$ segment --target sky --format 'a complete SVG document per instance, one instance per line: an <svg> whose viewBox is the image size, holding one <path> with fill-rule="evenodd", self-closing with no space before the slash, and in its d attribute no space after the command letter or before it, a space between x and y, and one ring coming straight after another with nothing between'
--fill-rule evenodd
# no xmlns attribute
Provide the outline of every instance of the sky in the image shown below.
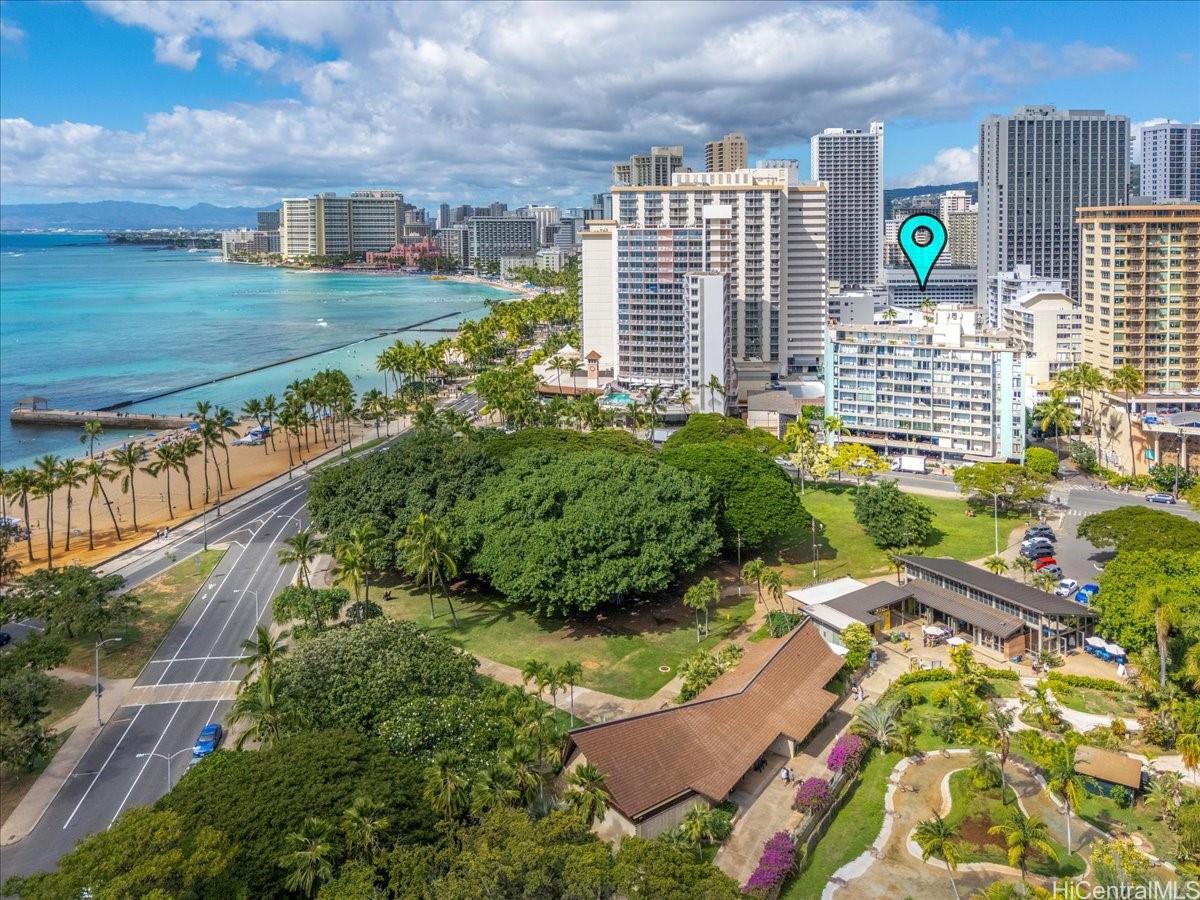
<svg viewBox="0 0 1200 900"><path fill-rule="evenodd" d="M4 0L0 4L0 196L4 203L127 199L173 204L258 205L318 191L373 187L398 188L417 204L487 202L575 204L608 187L611 163L656 144L684 144L687 164L702 169L704 142L736 130L748 135L751 159L797 158L807 174L809 136L825 127L864 128L872 119L885 121L885 180L892 187L974 180L981 117L1035 102L1128 115L1132 123L1200 120L1200 2L829 3L820 2L654 3L383 3L366 0L204 0L52 2Z"/></svg>

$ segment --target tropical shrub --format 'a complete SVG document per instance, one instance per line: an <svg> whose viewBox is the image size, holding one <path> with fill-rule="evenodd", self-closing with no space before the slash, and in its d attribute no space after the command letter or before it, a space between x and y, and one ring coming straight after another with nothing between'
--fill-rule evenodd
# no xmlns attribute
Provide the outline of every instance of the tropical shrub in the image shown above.
<svg viewBox="0 0 1200 900"><path fill-rule="evenodd" d="M871 634L865 625L859 622L851 622L841 634L842 643L848 650L845 660L845 668L850 672L856 671L867 662L873 641Z"/></svg>
<svg viewBox="0 0 1200 900"><path fill-rule="evenodd" d="M1176 489L1185 490L1195 485L1195 477L1186 468L1174 463L1160 463L1149 468L1148 473L1156 487L1161 491L1170 492Z"/></svg>
<svg viewBox="0 0 1200 900"><path fill-rule="evenodd" d="M905 673L893 680L892 687L896 688L914 684L947 681L954 679L955 675L951 670L944 668L934 668Z"/></svg>
<svg viewBox="0 0 1200 900"><path fill-rule="evenodd" d="M757 867L743 887L745 893L766 896L780 887L793 868L795 860L795 846L789 834L783 830L776 833L765 842Z"/></svg>
<svg viewBox="0 0 1200 900"><path fill-rule="evenodd" d="M867 748L866 741L858 735L846 733L839 737L831 750L827 760L827 768L834 772L855 772L861 762Z"/></svg>
<svg viewBox="0 0 1200 900"><path fill-rule="evenodd" d="M769 636L776 638L782 637L794 629L799 622L803 620L803 616L774 610L766 615L766 624Z"/></svg>
<svg viewBox="0 0 1200 900"><path fill-rule="evenodd" d="M1072 687L1079 687L1117 693L1124 693L1128 690L1125 685L1115 680L1089 676L1076 675L1067 673L1049 672L1046 677L1052 688L1057 683Z"/></svg>
<svg viewBox="0 0 1200 900"><path fill-rule="evenodd" d="M743 654L743 650L739 645L728 644L715 654L705 651L697 651L681 668L683 683L678 701L685 702L694 698L726 671L734 667Z"/></svg>
<svg viewBox="0 0 1200 900"><path fill-rule="evenodd" d="M878 547L885 548L920 546L927 542L932 528L933 511L930 506L915 496L902 492L894 481L887 480L877 485L861 484L854 492L854 518Z"/></svg>
<svg viewBox="0 0 1200 900"><path fill-rule="evenodd" d="M1132 792L1126 787L1122 785L1115 785L1111 788L1109 796L1116 805L1121 808L1126 808L1130 806L1132 798Z"/></svg>
<svg viewBox="0 0 1200 900"><path fill-rule="evenodd" d="M832 793L829 781L823 778L815 777L810 777L800 784L795 791L794 806L798 811L811 812L825 807L831 798Z"/></svg>
<svg viewBox="0 0 1200 900"><path fill-rule="evenodd" d="M1048 478L1057 478L1059 470L1059 462L1057 454L1051 450L1039 447L1030 447L1026 450L1024 462L1025 467L1035 473Z"/></svg>
<svg viewBox="0 0 1200 900"><path fill-rule="evenodd" d="M1082 472L1094 473L1099 465L1094 449L1087 444L1079 441L1072 441L1069 447L1070 456Z"/></svg>

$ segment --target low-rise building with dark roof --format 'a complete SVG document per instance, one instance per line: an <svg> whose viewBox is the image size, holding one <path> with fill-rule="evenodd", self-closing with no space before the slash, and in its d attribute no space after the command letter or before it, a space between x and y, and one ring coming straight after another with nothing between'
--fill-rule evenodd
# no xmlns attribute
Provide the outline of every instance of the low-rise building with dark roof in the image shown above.
<svg viewBox="0 0 1200 900"><path fill-rule="evenodd" d="M730 797L751 796L807 741L839 699L825 687L842 666L842 659L833 652L809 619L785 637L751 645L741 660L692 701L684 704L570 731L565 754L567 772L586 763L597 767L604 776L610 805L605 817L595 828L603 837L614 838L630 833L649 838L677 826L693 805L718 805Z"/></svg>
<svg viewBox="0 0 1200 900"><path fill-rule="evenodd" d="M1077 748L1075 758L1075 771L1093 781L1095 785L1088 785L1090 792L1109 796L1115 786L1120 786L1136 793L1142 789L1142 765L1140 761L1122 753L1089 746L1082 745Z"/></svg>

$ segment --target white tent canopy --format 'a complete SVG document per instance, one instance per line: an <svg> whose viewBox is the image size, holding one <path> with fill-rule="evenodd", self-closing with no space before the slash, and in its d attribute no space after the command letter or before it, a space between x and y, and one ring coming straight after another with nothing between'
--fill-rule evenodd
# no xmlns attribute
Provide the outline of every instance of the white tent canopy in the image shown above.
<svg viewBox="0 0 1200 900"><path fill-rule="evenodd" d="M1102 648L1106 647L1106 643L1102 638L1095 636L1091 636L1086 639L1086 642L1089 646L1097 648Z"/></svg>
<svg viewBox="0 0 1200 900"><path fill-rule="evenodd" d="M930 635L941 635L946 633L945 629L936 625L928 625L923 627L923 633Z"/></svg>
<svg viewBox="0 0 1200 900"><path fill-rule="evenodd" d="M953 646L959 646L963 645L967 643L963 638L957 636L950 638L947 642L947 644Z"/></svg>
<svg viewBox="0 0 1200 900"><path fill-rule="evenodd" d="M1117 656L1126 656L1126 651L1121 646L1109 643L1105 647L1106 651L1112 655Z"/></svg>

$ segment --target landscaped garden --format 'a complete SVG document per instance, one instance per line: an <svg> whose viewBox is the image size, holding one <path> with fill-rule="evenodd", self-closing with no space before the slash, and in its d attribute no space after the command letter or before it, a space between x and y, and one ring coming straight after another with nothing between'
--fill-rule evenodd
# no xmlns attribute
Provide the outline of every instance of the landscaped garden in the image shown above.
<svg viewBox="0 0 1200 900"><path fill-rule="evenodd" d="M642 603L596 613L570 621L539 619L524 609L497 596L471 591L455 597L458 626L443 608L432 618L425 593L397 587L389 589L392 599L379 601L386 615L413 622L476 655L519 668L531 658L554 666L576 660L584 669L579 685L630 699L647 698L679 674L680 667L698 650L708 649L735 633L751 615L756 601L752 590L741 600L724 600L710 616L710 634L697 644L694 615L676 599Z"/></svg>
<svg viewBox="0 0 1200 900"><path fill-rule="evenodd" d="M1136 835L1153 846L1156 854L1166 859L1170 856L1176 843L1167 820L1165 809L1156 812L1148 807L1144 795L1123 804L1100 794L1088 793L1079 809L1079 815L1090 824L1116 837Z"/></svg>
<svg viewBox="0 0 1200 900"><path fill-rule="evenodd" d="M1108 682L1103 679L1093 679L1064 676L1052 671L1047 680L1055 700L1064 707L1086 713L1132 719L1140 713L1135 693L1117 682Z"/></svg>
<svg viewBox="0 0 1200 900"><path fill-rule="evenodd" d="M1016 794L1008 788L1002 801L998 777L993 781L980 781L970 768L951 773L949 784L952 806L945 819L947 825L958 830L959 864L981 862L1010 865L1005 834L990 831L995 826L1008 826L1024 815L1016 803ZM1055 878L1079 875L1085 870L1085 863L1078 853L1068 854L1066 848L1051 837L1046 837L1055 855L1036 847L1029 857L1028 867L1031 873Z"/></svg>

